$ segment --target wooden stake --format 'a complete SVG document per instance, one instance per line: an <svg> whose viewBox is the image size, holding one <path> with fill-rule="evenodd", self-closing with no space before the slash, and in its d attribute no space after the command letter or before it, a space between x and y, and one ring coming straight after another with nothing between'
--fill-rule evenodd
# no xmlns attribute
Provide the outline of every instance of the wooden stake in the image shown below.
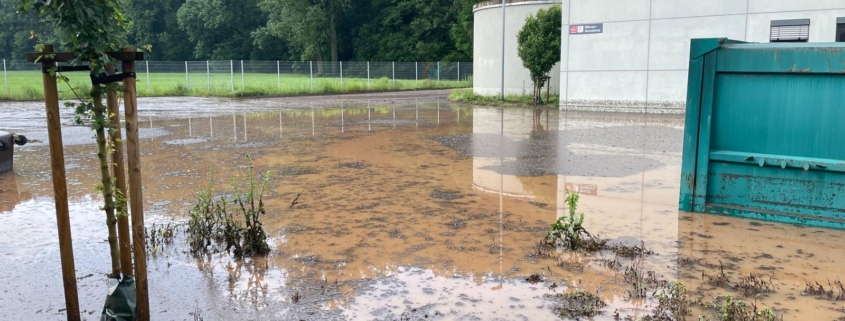
<svg viewBox="0 0 845 321"><path fill-rule="evenodd" d="M67 320L81 320L78 299L73 250L68 205L66 177L60 116L56 78L48 73L42 73L44 90L49 142L54 193L62 271L66 308ZM42 68L50 68L55 67L55 63L46 59L42 64ZM44 54L53 53L53 45L46 45L43 51Z"/></svg>
<svg viewBox="0 0 845 321"><path fill-rule="evenodd" d="M135 269L136 293L137 304L136 308L138 321L150 321L150 312L147 273L145 230L141 176L141 164L139 148L138 119L137 110L136 83L134 78L127 78L123 80L126 133L126 143L129 171L129 196L132 224L132 234ZM122 63L124 73L135 72L135 60L129 60ZM123 48L123 52L132 52L133 48Z"/></svg>
<svg viewBox="0 0 845 321"><path fill-rule="evenodd" d="M114 126L114 133L109 138L110 143L115 150L111 156L111 168L112 174L115 179L115 192L123 195L123 199L117 198L115 206L117 217L121 270L122 274L128 276L133 275L132 266L131 242L129 228L129 221L128 216L121 214L128 214L126 199L128 196L126 189L125 167L123 154L124 152L122 139L118 99L117 94L111 91L107 95L107 105L111 124Z"/></svg>

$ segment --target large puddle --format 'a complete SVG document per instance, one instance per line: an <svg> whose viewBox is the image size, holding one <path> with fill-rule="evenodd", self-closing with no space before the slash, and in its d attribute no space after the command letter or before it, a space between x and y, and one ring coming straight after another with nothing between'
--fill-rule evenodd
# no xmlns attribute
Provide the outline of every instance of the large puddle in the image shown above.
<svg viewBox="0 0 845 321"><path fill-rule="evenodd" d="M225 104L196 113L158 106L142 114L144 194L149 225L185 221L196 192L205 184L213 167L220 191L227 188L224 182L246 168L245 154L254 158L256 170L273 172L264 220L274 251L266 258L236 262L226 255L190 256L182 238L150 255L149 274L152 312L156 320L192 319L196 309L207 320L229 319L338 320L558 320L546 295L579 289L598 294L609 306L593 320L613 320L615 315L644 316L653 309L655 301L632 299L623 275L626 266L653 272L659 279L682 281L695 297L706 301L719 294L743 295L705 282L721 269L734 280L755 272L771 278L776 291L746 299L781 312L787 320L832 320L845 314L843 302L802 295L806 282L832 283L845 275L844 232L681 212L677 210L684 119L678 116L565 113L516 109L471 108L426 101L367 107L363 102L348 103L343 108L242 110ZM15 173L0 176L0 319L63 319L63 298L45 129L32 125L18 129L37 141L16 150ZM98 181L92 134L82 127L65 127L71 218L81 306L85 319L98 319L105 294L105 274L109 271L108 248L99 199L93 188ZM619 243L643 244L657 254L634 260L618 258L621 270L607 267L614 254L543 253L536 248L551 222L565 213L565 189L579 189L588 230ZM533 273L544 281L531 283L524 280ZM297 207L289 206L298 192L303 192Z"/></svg>

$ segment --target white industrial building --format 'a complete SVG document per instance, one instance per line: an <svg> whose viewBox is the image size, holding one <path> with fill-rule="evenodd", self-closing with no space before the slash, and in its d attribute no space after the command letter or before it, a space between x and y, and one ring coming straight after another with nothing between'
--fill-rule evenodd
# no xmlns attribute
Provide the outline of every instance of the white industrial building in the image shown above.
<svg viewBox="0 0 845 321"><path fill-rule="evenodd" d="M473 79L474 93L481 95L500 95L502 83L502 6L500 0L479 3L474 7ZM524 67L517 53L517 35L524 25L529 15L535 14L541 9L560 4L560 0L536 0L530 1L508 0L506 4L505 17L505 72L504 83L505 93L511 95L531 95L533 86L529 71ZM557 94L560 87L560 69L558 64L552 70L550 74L551 78L549 84L551 93Z"/></svg>
<svg viewBox="0 0 845 321"><path fill-rule="evenodd" d="M644 112L684 112L690 39L723 37L748 42L798 41L821 42L845 41L845 0L563 0L558 2L562 10L562 44L558 83L562 109ZM480 94L498 94L500 82L501 46L501 40L495 40L495 31L501 39L501 0L475 9L474 78L476 92ZM506 35L505 66L523 66L516 53L516 30L507 30L521 27L515 20L505 24ZM505 70L505 94L521 93L516 85L530 77L509 68ZM513 2L508 1L506 16L522 3L550 2L542 1ZM519 11L512 15L513 19L528 13ZM539 9L539 5L528 5L521 6ZM500 11L496 18L494 11Z"/></svg>

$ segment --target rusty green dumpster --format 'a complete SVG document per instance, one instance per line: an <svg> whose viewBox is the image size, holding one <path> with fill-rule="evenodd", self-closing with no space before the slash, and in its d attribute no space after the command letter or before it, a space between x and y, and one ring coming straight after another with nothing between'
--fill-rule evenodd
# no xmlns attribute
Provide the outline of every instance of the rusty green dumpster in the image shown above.
<svg viewBox="0 0 845 321"><path fill-rule="evenodd" d="M812 226L845 229L845 43L744 43L723 38L713 39L692 39L691 45L679 210L724 215Z"/></svg>

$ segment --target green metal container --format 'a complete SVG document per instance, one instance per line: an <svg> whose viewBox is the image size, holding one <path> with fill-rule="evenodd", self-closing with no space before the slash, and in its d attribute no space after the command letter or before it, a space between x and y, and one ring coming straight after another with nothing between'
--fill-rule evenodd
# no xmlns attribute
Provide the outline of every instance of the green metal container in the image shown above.
<svg viewBox="0 0 845 321"><path fill-rule="evenodd" d="M702 212L812 226L845 229L845 43L744 43L721 38L717 39L692 39L691 46L680 199L680 210Z"/></svg>

